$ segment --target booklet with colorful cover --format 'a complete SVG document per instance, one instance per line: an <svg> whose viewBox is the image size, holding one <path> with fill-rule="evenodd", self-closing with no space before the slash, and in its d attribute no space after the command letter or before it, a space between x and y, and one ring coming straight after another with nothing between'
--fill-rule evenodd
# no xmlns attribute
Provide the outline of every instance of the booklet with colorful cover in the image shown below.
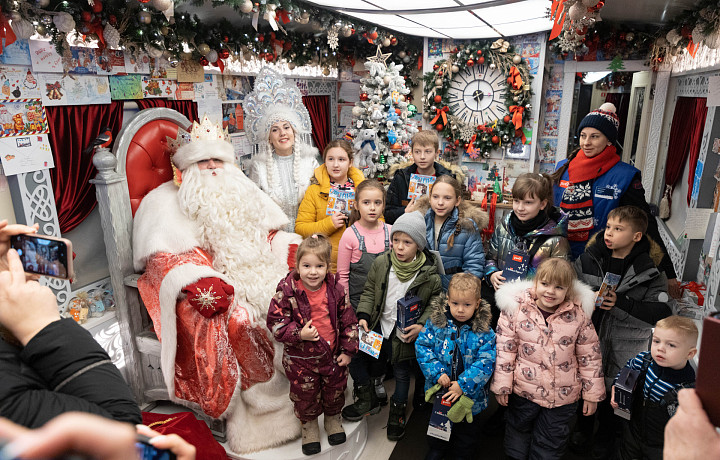
<svg viewBox="0 0 720 460"><path fill-rule="evenodd" d="M380 353L383 340L382 335L378 333L373 331L365 332L363 328L359 326L359 347L360 351L364 352L377 359Z"/></svg>
<svg viewBox="0 0 720 460"><path fill-rule="evenodd" d="M329 191L326 211L326 215L332 215L336 212L340 212L349 213L354 207L354 200L355 192L353 188L336 188L332 187Z"/></svg>
<svg viewBox="0 0 720 460"><path fill-rule="evenodd" d="M596 308L601 306L607 293L616 289L619 284L621 279L621 275L616 274L607 272L604 277L603 282L597 294L595 302L595 306Z"/></svg>
<svg viewBox="0 0 720 460"><path fill-rule="evenodd" d="M408 190L408 199L411 200L415 198L419 198L425 195L430 195L430 188L435 181L437 177L416 174L412 174L410 180Z"/></svg>

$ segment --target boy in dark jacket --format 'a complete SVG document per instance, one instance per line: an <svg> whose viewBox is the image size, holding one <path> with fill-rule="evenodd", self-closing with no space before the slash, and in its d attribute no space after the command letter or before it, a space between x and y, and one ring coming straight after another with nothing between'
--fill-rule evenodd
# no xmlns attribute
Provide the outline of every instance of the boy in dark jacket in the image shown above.
<svg viewBox="0 0 720 460"><path fill-rule="evenodd" d="M418 211L402 215L393 225L391 236L393 248L377 257L371 267L357 310L358 323L366 332L371 330L381 334L383 338L379 359L391 362L396 380L395 392L391 399L387 431L388 440L396 441L402 438L405 432L405 412L408 396L412 364L415 359L414 342L430 314L429 304L441 291L441 281L437 271L437 262L434 256L426 250L425 223L422 215ZM374 358L364 353L358 353L350 363L350 373L353 378L357 399L355 403L344 408L342 414L345 419L356 422L366 415L378 413L380 408L373 389L369 373ZM405 297L408 292L420 298L420 315L417 323L406 328L406 334L398 334L396 330L397 301Z"/></svg>
<svg viewBox="0 0 720 460"><path fill-rule="evenodd" d="M442 165L435 161L439 151L439 139L435 131L423 130L415 134L411 140L412 148L413 164L396 171L387 192L387 199L384 214L386 223L394 224L397 218L405 213L417 210L416 200L408 198L409 185L412 174L432 176L450 175L454 177L453 173Z"/></svg>
<svg viewBox="0 0 720 460"><path fill-rule="evenodd" d="M590 239L585 251L576 261L575 266L579 279L590 285L595 290L599 290L607 272L621 276L618 286L613 290L604 293L602 304L595 308L593 319L600 341L606 390L610 392L614 377L627 361L646 349L652 333L652 327L658 321L672 314L668 301L666 277L657 268L664 255L660 246L646 236L648 222L646 213L635 206L624 206L613 209L608 215L607 228ZM613 427L616 425L608 399L597 407L600 426L597 436L595 457L605 457L612 450ZM590 427L588 421L585 434L589 439ZM579 440L577 436L573 442L577 445Z"/></svg>
<svg viewBox="0 0 720 460"><path fill-rule="evenodd" d="M680 389L694 386L695 372L689 362L697 352L698 330L692 319L678 316L671 316L657 322L653 336L650 352L643 351L625 365L631 369L641 371L641 377L637 380L632 405L630 423L624 426L620 454L622 460L641 458L653 460L662 460L663 456L664 432L665 426L675 413L678 404L677 393ZM613 385L611 402L612 408L617 408L615 388Z"/></svg>

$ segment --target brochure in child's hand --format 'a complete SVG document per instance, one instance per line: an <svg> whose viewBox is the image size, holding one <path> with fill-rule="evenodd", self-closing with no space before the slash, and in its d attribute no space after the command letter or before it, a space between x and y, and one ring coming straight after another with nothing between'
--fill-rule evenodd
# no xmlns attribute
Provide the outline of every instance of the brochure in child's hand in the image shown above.
<svg viewBox="0 0 720 460"><path fill-rule="evenodd" d="M604 277L603 282L597 294L595 302L595 306L596 308L601 306L603 302L605 297L610 291L614 291L617 287L621 279L621 275L611 273L607 272Z"/></svg>
<svg viewBox="0 0 720 460"><path fill-rule="evenodd" d="M365 332L363 328L359 326L359 347L360 351L364 352L377 359L380 353L383 339L382 335L378 333L373 331Z"/></svg>
<svg viewBox="0 0 720 460"><path fill-rule="evenodd" d="M443 266L442 258L439 251L435 250L429 250L430 254L431 252L435 257L437 262L436 267L437 265L438 274L443 275L445 275L444 264Z"/></svg>
<svg viewBox="0 0 720 460"><path fill-rule="evenodd" d="M435 394L435 398L429 423L427 433L427 435L446 441L449 441L451 434L452 424L447 415L448 411L453 404L443 399L443 397L446 392L439 392Z"/></svg>
<svg viewBox="0 0 720 460"><path fill-rule="evenodd" d="M421 306L422 300L417 296L411 293L407 293L405 297L397 301L397 311L396 334L401 341L406 342L402 337L406 332L406 328L415 324L416 324L421 314Z"/></svg>
<svg viewBox="0 0 720 460"><path fill-rule="evenodd" d="M513 281L521 278L525 278L527 274L529 262L529 256L525 251L517 250L512 250L506 255L504 267L502 271L502 275L505 279L505 282Z"/></svg>
<svg viewBox="0 0 720 460"><path fill-rule="evenodd" d="M339 188L331 187L329 191L326 211L326 215L332 215L336 212L350 212L354 207L354 198L355 192L353 188Z"/></svg>
<svg viewBox="0 0 720 460"><path fill-rule="evenodd" d="M435 176L431 176L415 174L411 174L408 190L408 199L411 200L415 198L419 198L425 195L429 195L430 191L430 188L437 178Z"/></svg>

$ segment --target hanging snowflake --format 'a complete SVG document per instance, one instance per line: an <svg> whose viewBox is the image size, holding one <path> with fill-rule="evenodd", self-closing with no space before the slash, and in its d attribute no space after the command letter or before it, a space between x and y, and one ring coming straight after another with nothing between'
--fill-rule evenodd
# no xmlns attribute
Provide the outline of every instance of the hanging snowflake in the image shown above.
<svg viewBox="0 0 720 460"><path fill-rule="evenodd" d="M576 46L576 42L565 37L560 37L557 43L560 48L563 52L569 52L574 50Z"/></svg>
<svg viewBox="0 0 720 460"><path fill-rule="evenodd" d="M328 31L327 37L329 46L332 50L336 50L338 47L338 30L339 30L337 26L332 26Z"/></svg>
<svg viewBox="0 0 720 460"><path fill-rule="evenodd" d="M464 125L460 130L460 136L459 136L463 141L468 142L472 137L474 133L475 135L475 131L474 127L468 125Z"/></svg>
<svg viewBox="0 0 720 460"><path fill-rule="evenodd" d="M469 157L472 159L477 159L479 156L479 149L473 148L468 152Z"/></svg>

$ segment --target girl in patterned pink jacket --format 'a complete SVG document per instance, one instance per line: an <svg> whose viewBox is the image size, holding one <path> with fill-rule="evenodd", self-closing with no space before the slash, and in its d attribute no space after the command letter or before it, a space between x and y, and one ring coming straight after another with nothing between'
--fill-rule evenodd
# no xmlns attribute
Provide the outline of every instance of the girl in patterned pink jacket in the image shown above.
<svg viewBox="0 0 720 460"><path fill-rule="evenodd" d="M497 328L497 358L494 376L490 388L501 405L509 407L505 435L505 449L508 457L514 459L561 459L570 433L570 422L576 411L579 399L583 398L583 414L587 416L594 413L597 405L605 396L598 337L591 321L595 295L589 287L578 281L572 265L563 259L551 258L542 262L537 269L535 280L506 283L496 293L496 301L501 313Z"/></svg>

